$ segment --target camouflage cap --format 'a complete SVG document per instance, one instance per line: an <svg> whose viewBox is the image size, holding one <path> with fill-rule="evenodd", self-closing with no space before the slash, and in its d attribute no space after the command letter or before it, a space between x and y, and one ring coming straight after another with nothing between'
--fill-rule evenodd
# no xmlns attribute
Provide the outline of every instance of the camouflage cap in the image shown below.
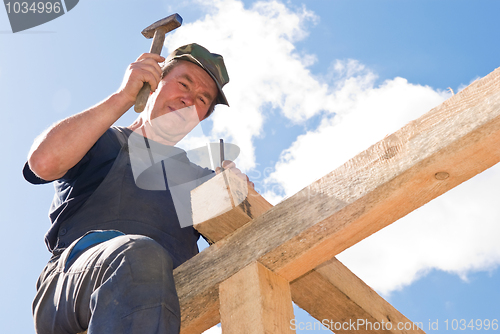
<svg viewBox="0 0 500 334"><path fill-rule="evenodd" d="M174 59L180 59L187 60L203 68L212 78L216 83L219 93L216 100L216 104L222 104L229 105L222 89L223 86L229 82L229 79L222 55L211 53L205 48L195 43L192 43L178 48L175 50L166 58L165 63L166 64Z"/></svg>

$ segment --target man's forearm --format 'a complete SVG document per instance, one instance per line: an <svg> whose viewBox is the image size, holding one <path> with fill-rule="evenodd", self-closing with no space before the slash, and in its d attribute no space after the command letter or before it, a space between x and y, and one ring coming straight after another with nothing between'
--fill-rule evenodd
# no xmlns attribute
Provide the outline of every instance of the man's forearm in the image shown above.
<svg viewBox="0 0 500 334"><path fill-rule="evenodd" d="M28 160L31 169L36 175L45 180L50 181L60 178L71 168L79 162L83 157L112 124L122 116L134 103L117 93L112 95L105 100L94 106L82 112L67 118L57 123L42 133L35 141L29 153Z"/></svg>
<svg viewBox="0 0 500 334"><path fill-rule="evenodd" d="M156 89L161 78L162 71L158 63L166 59L156 54L146 53L141 56L127 68L122 84L117 92L95 106L80 113L60 121L40 135L35 141L28 156L28 162L31 169L36 175L45 180L50 181L60 178L71 168L77 164L109 127L125 113L135 102L135 98L145 82L149 82L152 92Z"/></svg>

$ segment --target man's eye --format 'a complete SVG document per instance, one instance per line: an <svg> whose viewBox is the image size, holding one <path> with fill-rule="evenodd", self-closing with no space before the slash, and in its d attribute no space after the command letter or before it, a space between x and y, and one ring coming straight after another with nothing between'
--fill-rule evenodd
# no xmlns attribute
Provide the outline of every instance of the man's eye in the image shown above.
<svg viewBox="0 0 500 334"><path fill-rule="evenodd" d="M201 97L199 98L202 103L205 104L206 104L205 99Z"/></svg>
<svg viewBox="0 0 500 334"><path fill-rule="evenodd" d="M181 82L179 82L182 86L186 88L187 86L185 83Z"/></svg>

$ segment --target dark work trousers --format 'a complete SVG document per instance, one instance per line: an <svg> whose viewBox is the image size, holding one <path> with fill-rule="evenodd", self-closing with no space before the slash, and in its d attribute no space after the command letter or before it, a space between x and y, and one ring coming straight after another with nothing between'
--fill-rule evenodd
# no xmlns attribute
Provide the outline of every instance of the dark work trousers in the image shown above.
<svg viewBox="0 0 500 334"><path fill-rule="evenodd" d="M61 254L52 258L43 271L37 283L37 294L33 303L33 309L36 332L40 334L75 334L88 330L88 334L129 334L178 333L180 329L180 310L173 277L173 264L169 253L159 244L151 238L139 235L123 235L90 247L66 265L66 261L76 241Z"/></svg>

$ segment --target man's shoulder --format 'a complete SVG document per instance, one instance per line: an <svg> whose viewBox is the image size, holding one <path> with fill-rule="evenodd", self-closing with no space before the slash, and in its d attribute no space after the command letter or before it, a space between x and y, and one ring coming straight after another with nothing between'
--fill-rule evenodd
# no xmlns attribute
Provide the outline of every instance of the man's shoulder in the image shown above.
<svg viewBox="0 0 500 334"><path fill-rule="evenodd" d="M122 146L126 144L130 135L133 131L125 127L119 126L112 126L107 132L108 134L108 132L114 135L120 144Z"/></svg>
<svg viewBox="0 0 500 334"><path fill-rule="evenodd" d="M116 158L122 146L123 146L113 127L107 130L97 141L82 159L72 168L68 172L63 178L72 179L86 172L91 174L92 170L96 169L110 161L114 161Z"/></svg>

